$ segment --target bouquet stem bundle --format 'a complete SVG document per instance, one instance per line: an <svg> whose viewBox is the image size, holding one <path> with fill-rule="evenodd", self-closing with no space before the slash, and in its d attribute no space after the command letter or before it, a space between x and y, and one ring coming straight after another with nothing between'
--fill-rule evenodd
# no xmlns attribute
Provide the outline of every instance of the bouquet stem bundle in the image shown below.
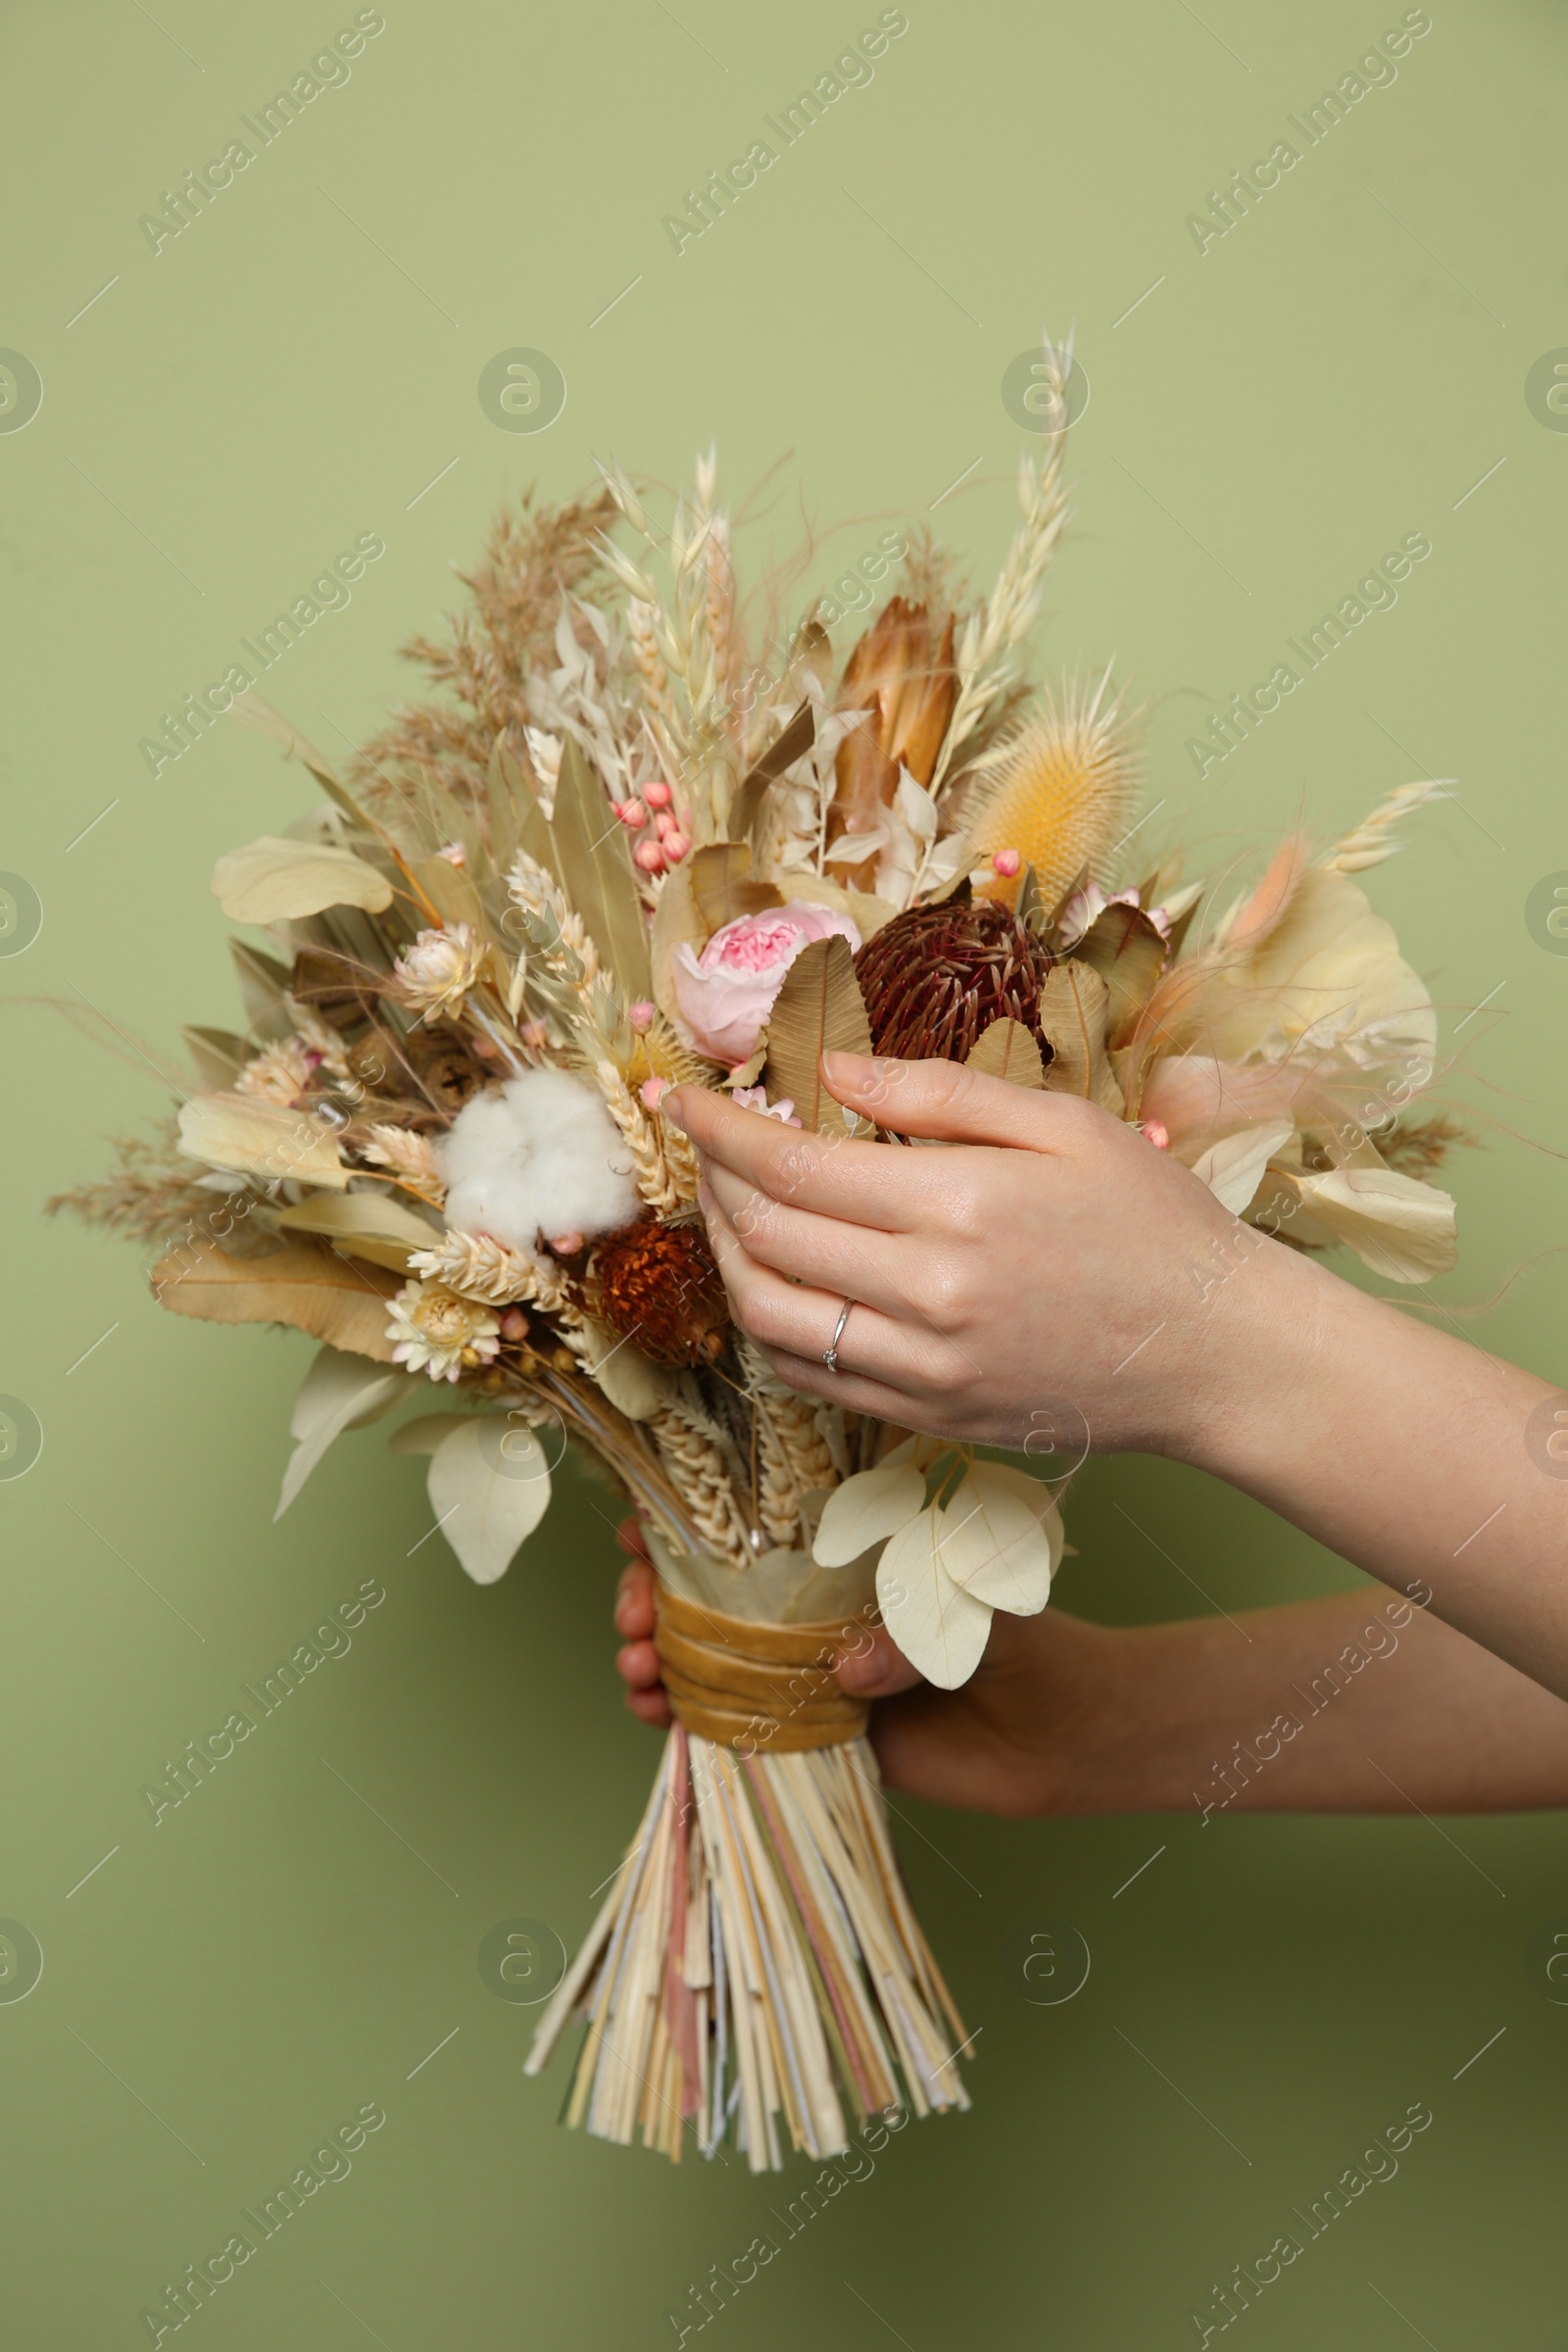
<svg viewBox="0 0 1568 2352"><path fill-rule="evenodd" d="M892 1848L874 1755L863 1736L790 1751L726 1746L675 1723L648 1807L598 1920L541 2022L524 2071L542 2070L574 2010L587 2016L565 2121L624 2145L640 2131L644 2144L678 2162L688 2123L703 2156L714 2156L732 2122L752 2172L781 2169L786 2147L820 2160L849 2146L846 2113L862 2118L902 2100L916 2114L969 2104L956 2063L966 2033L914 1916Z"/></svg>

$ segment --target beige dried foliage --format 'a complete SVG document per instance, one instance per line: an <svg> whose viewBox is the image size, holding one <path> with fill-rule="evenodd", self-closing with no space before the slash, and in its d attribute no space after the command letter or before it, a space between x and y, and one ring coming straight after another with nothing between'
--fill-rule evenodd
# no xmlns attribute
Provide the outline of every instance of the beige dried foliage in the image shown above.
<svg viewBox="0 0 1568 2352"><path fill-rule="evenodd" d="M400 806L399 784L421 776L438 779L483 821L489 761L497 740L506 732L519 745L532 715L526 685L530 669L554 666L555 632L564 591L597 602L607 585L598 537L616 513L610 491L601 485L556 508L539 507L532 488L497 518L479 566L458 575L472 597L471 607L450 620L446 639L416 636L401 649L403 656L421 664L434 684L446 690L452 700L405 706L363 748L356 789L368 807Z"/></svg>
<svg viewBox="0 0 1568 2352"><path fill-rule="evenodd" d="M43 1204L50 1216L68 1212L87 1223L140 1242L170 1240L215 1217L223 1200L194 1178L189 1160L179 1156L175 1124L171 1118L147 1135L113 1138L118 1164L104 1180L75 1186L51 1197Z"/></svg>

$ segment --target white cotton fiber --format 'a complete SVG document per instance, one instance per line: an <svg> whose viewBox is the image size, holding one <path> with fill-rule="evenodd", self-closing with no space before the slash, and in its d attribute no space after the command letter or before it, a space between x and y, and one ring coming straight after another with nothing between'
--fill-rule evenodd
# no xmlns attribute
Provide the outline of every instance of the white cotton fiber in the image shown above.
<svg viewBox="0 0 1568 2352"><path fill-rule="evenodd" d="M499 1091L478 1095L463 1108L434 1153L448 1188L445 1216L451 1230L487 1235L528 1256L536 1255L537 1241L576 1232L588 1237L631 1223L642 1210L628 1148L597 1094L563 1070L545 1068L522 1073Z"/></svg>

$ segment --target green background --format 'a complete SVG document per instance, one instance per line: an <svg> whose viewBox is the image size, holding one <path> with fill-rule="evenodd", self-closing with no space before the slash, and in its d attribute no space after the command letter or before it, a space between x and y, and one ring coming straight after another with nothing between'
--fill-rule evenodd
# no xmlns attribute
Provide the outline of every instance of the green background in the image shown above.
<svg viewBox="0 0 1568 2352"><path fill-rule="evenodd" d="M1151 705L1149 839L1186 837L1208 871L1298 815L1330 835L1401 780L1460 779L1373 887L1440 999L1458 1063L1445 1086L1495 1124L1456 1170L1464 1257L1435 1293L1470 1337L1561 1378L1564 962L1526 929L1531 887L1567 864L1560 719L1564 438L1526 406L1529 368L1568 340L1561 11L1435 0L1430 33L1231 233L1200 254L1186 219L1399 19L1369 0L1004 7L909 0L907 33L711 230L677 255L660 222L875 17L838 0L780 10L387 0L385 32L198 220L154 256L137 221L353 18L326 0L9 0L0 152L9 251L0 337L41 371L42 411L0 445L8 695L0 858L42 898L42 935L5 969L7 1331L0 1382L42 1419L42 1459L5 1487L1 1908L41 1941L43 1980L1 2013L7 2344L98 2349L148 2340L139 2313L368 2100L386 2127L191 2323L211 2348L670 2343L692 2280L733 2259L798 2185L612 2149L557 2129L564 2074L519 2076L532 2015L487 1990L475 1955L497 1922L528 1914L574 1941L645 1798L657 1742L618 1708L607 1617L616 1559L600 1491L577 1483L499 1588L473 1589L428 1528L419 1462L390 1460L379 1429L344 1442L280 1527L270 1523L305 1339L193 1326L155 1310L130 1249L37 1212L166 1100L131 1045L114 1059L31 998L90 1003L159 1050L236 1011L209 873L217 855L301 810L308 787L260 741L223 726L152 780L137 742L363 530L388 553L270 676L265 691L332 751L411 685L391 649L446 611L498 501L532 479L564 493L605 454L671 482L713 436L732 494L787 460L740 557L755 571L815 530L817 583L973 470L934 515L983 582L1004 549L1019 443L999 383L1041 328L1075 333L1093 397L1070 441L1079 515L1051 583L1041 651L1062 666L1114 654ZM1011 1826L904 1805L906 1868L977 2039L971 2116L911 2127L712 2324L733 2346L1173 2346L1198 2340L1189 2314L1415 2100L1434 2127L1241 2324L1256 2348L1559 2343L1566 2009L1546 1999L1540 1936L1568 1907L1559 1821L1135 1819ZM1107 1619L1243 1606L1346 1586L1352 1573L1233 1495L1167 1466L1126 1460L1084 1480L1062 1598ZM1409 531L1434 553L1246 748L1199 781L1185 741ZM137 1790L369 1576L386 1604L186 1805L154 1828ZM485 363L515 345L548 351L568 381L565 413L536 439L498 430L475 396ZM1055 2008L1026 2000L1019 1940L1051 1919L1075 1924L1094 1953L1088 1985Z"/></svg>

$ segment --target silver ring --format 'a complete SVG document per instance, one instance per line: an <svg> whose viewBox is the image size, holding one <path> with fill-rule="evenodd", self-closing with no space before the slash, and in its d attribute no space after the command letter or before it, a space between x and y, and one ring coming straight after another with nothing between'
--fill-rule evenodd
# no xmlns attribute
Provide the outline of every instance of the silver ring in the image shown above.
<svg viewBox="0 0 1568 2352"><path fill-rule="evenodd" d="M821 1356L821 1361L830 1371L837 1372L838 1368L837 1353L839 1345L855 1302L853 1299L846 1298L828 1348Z"/></svg>

